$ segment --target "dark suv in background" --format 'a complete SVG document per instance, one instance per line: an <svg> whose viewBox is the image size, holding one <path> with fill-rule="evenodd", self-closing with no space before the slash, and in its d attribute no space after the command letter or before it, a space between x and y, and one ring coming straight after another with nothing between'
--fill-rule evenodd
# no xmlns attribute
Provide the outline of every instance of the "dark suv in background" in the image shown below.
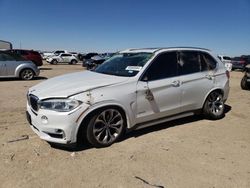
<svg viewBox="0 0 250 188"><path fill-rule="evenodd" d="M40 56L39 52L31 50L15 49L11 49L13 50L8 50L8 52L14 53L19 55L23 57L24 59L32 61L36 66L42 66L43 64L41 54Z"/></svg>
<svg viewBox="0 0 250 188"><path fill-rule="evenodd" d="M245 58L241 56L242 57L235 57L231 59L232 66L232 70L238 69L243 70L244 70L246 65L247 65L247 61L246 58Z"/></svg>

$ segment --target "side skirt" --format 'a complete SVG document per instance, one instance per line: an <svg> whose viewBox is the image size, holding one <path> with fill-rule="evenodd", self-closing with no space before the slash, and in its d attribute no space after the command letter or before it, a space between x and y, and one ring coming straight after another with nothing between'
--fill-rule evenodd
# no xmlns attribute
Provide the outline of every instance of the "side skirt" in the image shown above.
<svg viewBox="0 0 250 188"><path fill-rule="evenodd" d="M127 130L129 131L136 130L151 126L162 123L178 119L194 115L197 113L194 112L187 112L179 114L172 116L170 116L154 120L150 121L137 124L131 128Z"/></svg>

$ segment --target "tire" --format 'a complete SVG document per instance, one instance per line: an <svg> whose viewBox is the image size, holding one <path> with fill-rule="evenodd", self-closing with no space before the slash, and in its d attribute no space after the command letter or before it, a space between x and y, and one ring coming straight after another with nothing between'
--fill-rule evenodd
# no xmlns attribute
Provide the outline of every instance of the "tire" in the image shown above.
<svg viewBox="0 0 250 188"><path fill-rule="evenodd" d="M90 120L87 125L86 132L86 137L88 142L95 147L99 148L102 147L106 147L111 145L117 141L123 134L125 129L126 121L125 122L125 117L117 108L113 108L112 107L104 109L103 109L94 114L90 119Z"/></svg>
<svg viewBox="0 0 250 188"><path fill-rule="evenodd" d="M223 95L218 91L214 91L210 93L205 102L203 108L203 115L208 119L215 120L223 118L225 115L224 108L225 110L225 105L223 99Z"/></svg>
<svg viewBox="0 0 250 188"><path fill-rule="evenodd" d="M70 64L77 64L77 60L71 60Z"/></svg>
<svg viewBox="0 0 250 188"><path fill-rule="evenodd" d="M23 80L32 80L33 79L35 75L33 70L29 69L26 69L22 70L20 74L20 78Z"/></svg>
<svg viewBox="0 0 250 188"><path fill-rule="evenodd" d="M245 74L241 81L241 88L244 90L249 90L250 89L250 85L247 81L247 77Z"/></svg>
<svg viewBox="0 0 250 188"><path fill-rule="evenodd" d="M55 60L52 60L51 64L56 64L54 65L58 64L58 61L54 59Z"/></svg>

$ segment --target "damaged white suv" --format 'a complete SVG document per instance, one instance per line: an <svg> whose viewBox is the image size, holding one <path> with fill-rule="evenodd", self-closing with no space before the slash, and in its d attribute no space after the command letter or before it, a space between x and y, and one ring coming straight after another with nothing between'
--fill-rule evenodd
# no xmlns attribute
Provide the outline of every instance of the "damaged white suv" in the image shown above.
<svg viewBox="0 0 250 188"><path fill-rule="evenodd" d="M119 52L94 70L68 74L50 79L30 88L27 95L28 99L27 106L27 118L34 132L41 138L49 142L65 144L75 143L84 139L96 147L104 147L112 144L119 139L126 130L137 129L167 121L200 113L204 114L208 119L221 119L224 115L224 104L228 96L229 88L229 76L222 62L208 50L197 48L156 48L152 49L131 49Z"/></svg>

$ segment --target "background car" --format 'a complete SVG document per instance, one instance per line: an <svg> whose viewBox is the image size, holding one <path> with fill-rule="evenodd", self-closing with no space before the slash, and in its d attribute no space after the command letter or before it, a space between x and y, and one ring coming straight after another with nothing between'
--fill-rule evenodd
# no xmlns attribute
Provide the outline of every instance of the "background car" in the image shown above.
<svg viewBox="0 0 250 188"><path fill-rule="evenodd" d="M39 75L40 72L36 65L32 62L24 59L20 56L19 55L8 52L6 52L0 51L0 76L1 78L6 77L15 77L20 78L24 80L30 80Z"/></svg>
<svg viewBox="0 0 250 188"><path fill-rule="evenodd" d="M48 58L52 56L58 55L62 53L68 53L68 51L66 50L58 50L51 52L46 52L48 51L40 53L42 54L42 59L46 60Z"/></svg>
<svg viewBox="0 0 250 188"><path fill-rule="evenodd" d="M98 53L90 52L92 53L88 53L84 55L83 54L82 61L83 61L82 66L85 67L86 65L87 60L91 59L91 57L98 55Z"/></svg>
<svg viewBox="0 0 250 188"><path fill-rule="evenodd" d="M71 64L75 64L79 61L78 60L73 54L65 53L60 53L62 54L52 56L47 58L46 61L51 64L66 63Z"/></svg>
<svg viewBox="0 0 250 188"><path fill-rule="evenodd" d="M218 58L223 62L225 66L228 71L231 71L232 69L231 57L222 55L218 55Z"/></svg>
<svg viewBox="0 0 250 188"><path fill-rule="evenodd" d="M234 59L233 57L231 61L232 65L232 70L238 69L243 70L244 70L244 69L247 64L246 60L244 58L240 57L234 57Z"/></svg>
<svg viewBox="0 0 250 188"><path fill-rule="evenodd" d="M86 64L87 71L88 70L93 70L98 66L100 65L105 61L111 57L112 57L113 54L111 53L105 53L107 54L97 55L92 57L91 59L87 60L85 64Z"/></svg>
<svg viewBox="0 0 250 188"><path fill-rule="evenodd" d="M39 52L32 50L16 49L11 49L13 50L8 50L9 52L17 54L23 57L24 59L32 61L36 66L41 66L43 65L42 58Z"/></svg>
<svg viewBox="0 0 250 188"><path fill-rule="evenodd" d="M247 64L250 64L250 55L242 55L241 58L246 61Z"/></svg>
<svg viewBox="0 0 250 188"><path fill-rule="evenodd" d="M246 65L245 70L244 68L245 73L241 81L241 88L244 90L250 90L250 64L248 65Z"/></svg>

